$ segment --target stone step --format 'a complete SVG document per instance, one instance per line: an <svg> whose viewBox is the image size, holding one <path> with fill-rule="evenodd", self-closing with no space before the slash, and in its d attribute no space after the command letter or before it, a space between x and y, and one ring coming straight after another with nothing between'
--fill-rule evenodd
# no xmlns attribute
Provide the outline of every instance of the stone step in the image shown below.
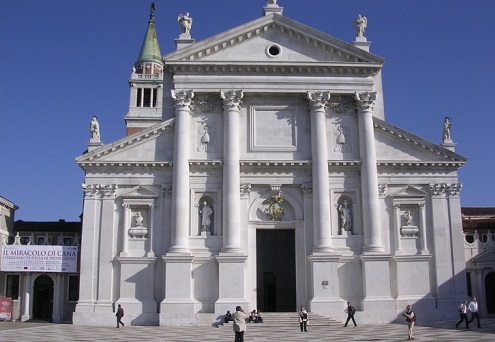
<svg viewBox="0 0 495 342"><path fill-rule="evenodd" d="M256 329L261 329L264 327L299 327L299 317L297 312L263 312L262 315L263 319L263 323L249 323L249 327L256 327ZM313 326L339 326L343 324L339 321L320 315L314 313L308 312L308 325ZM228 327L232 327L232 321L228 323L224 323L223 325Z"/></svg>

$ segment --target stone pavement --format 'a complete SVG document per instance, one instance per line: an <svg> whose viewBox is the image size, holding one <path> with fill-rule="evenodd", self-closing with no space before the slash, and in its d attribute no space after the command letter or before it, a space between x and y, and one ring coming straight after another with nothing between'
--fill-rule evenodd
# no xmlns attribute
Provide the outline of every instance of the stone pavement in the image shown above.
<svg viewBox="0 0 495 342"><path fill-rule="evenodd" d="M11 341L20 342L42 341L46 342L69 341L165 341L182 342L199 341L232 342L235 336L230 327L201 327L197 326L177 327L158 327L126 326L122 328L95 326L78 326L67 324L33 323L29 322L21 323L0 322L0 341L7 342ZM301 333L298 328L289 330L285 328L281 331L259 324L249 324L245 336L245 342L254 341L300 342L302 340L315 342L332 341L403 341L407 339L407 327L405 323L401 324L361 325L356 328L339 326L321 327L308 327L308 333ZM415 336L417 341L495 341L495 319L485 319L482 322L483 329L477 329L474 323L472 330L455 329L455 321L446 322L419 323L415 328Z"/></svg>

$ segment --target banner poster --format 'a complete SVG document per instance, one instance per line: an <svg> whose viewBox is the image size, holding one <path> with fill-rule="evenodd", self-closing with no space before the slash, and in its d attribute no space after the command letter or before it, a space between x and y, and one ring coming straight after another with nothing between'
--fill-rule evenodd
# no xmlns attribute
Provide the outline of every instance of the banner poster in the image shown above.
<svg viewBox="0 0 495 342"><path fill-rule="evenodd" d="M11 298L7 297L0 297L0 321L11 321L12 315L12 307L13 301Z"/></svg>
<svg viewBox="0 0 495 342"><path fill-rule="evenodd" d="M64 272L73 273L77 272L78 246L65 246L33 245L2 245L1 262L0 270L6 272Z"/></svg>
<svg viewBox="0 0 495 342"><path fill-rule="evenodd" d="M9 322L12 320L12 298L6 297L0 297L0 321L4 321Z"/></svg>

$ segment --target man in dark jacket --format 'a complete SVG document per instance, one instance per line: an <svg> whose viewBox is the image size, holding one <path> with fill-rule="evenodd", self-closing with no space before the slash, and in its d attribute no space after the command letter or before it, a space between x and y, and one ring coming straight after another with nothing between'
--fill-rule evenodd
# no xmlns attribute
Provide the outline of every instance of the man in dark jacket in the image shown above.
<svg viewBox="0 0 495 342"><path fill-rule="evenodd" d="M120 304L119 303L116 315L117 319L117 327L115 328L119 328L121 326L118 324L122 324L122 327L124 327L124 323L121 320L121 319L124 315L124 311Z"/></svg>
<svg viewBox="0 0 495 342"><path fill-rule="evenodd" d="M355 309L351 304L350 302L347 302L347 307L345 311L348 314L347 319L345 323L344 327L347 327L349 320L353 319L352 320L352 323L353 321L355 327L357 327L356 320L355 322L354 315L356 310Z"/></svg>

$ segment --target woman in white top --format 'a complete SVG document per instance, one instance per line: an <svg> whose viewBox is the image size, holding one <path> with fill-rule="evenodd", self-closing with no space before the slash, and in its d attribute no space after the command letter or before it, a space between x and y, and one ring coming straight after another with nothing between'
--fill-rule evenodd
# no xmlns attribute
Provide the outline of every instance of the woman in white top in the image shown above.
<svg viewBox="0 0 495 342"><path fill-rule="evenodd" d="M459 309L460 320L456 323L456 330L458 327L462 322L464 320L466 325L466 329L469 329L469 324L467 314L467 301L462 302Z"/></svg>

